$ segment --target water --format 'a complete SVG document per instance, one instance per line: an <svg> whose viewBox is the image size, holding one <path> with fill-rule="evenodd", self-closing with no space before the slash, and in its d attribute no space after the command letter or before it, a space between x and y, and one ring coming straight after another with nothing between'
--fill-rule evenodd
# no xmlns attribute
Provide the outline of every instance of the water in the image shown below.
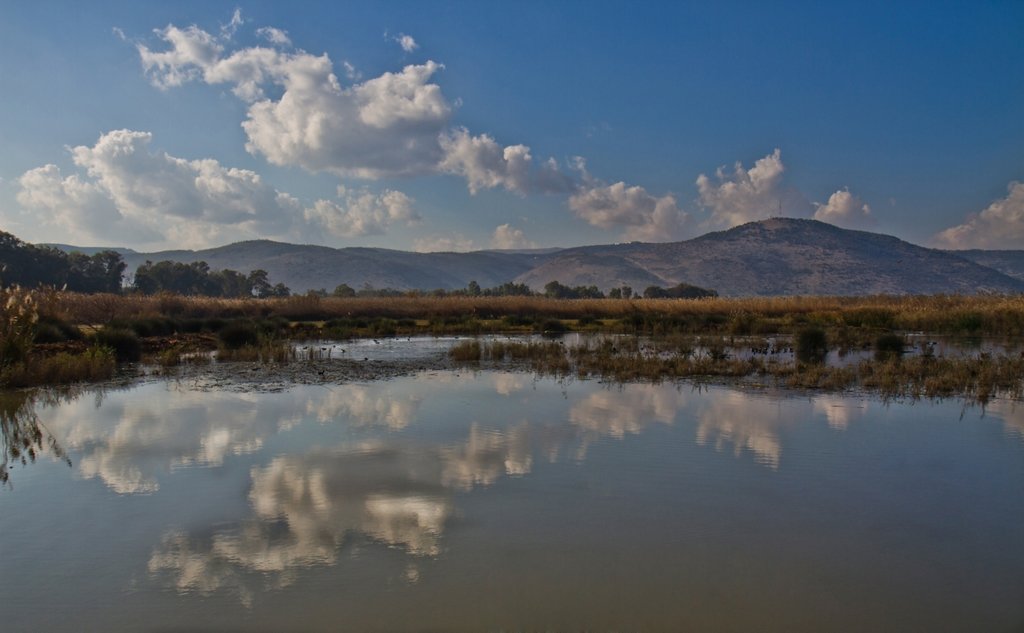
<svg viewBox="0 0 1024 633"><path fill-rule="evenodd" d="M606 386L595 381L561 382L513 372L434 372L364 384L295 387L275 394L196 391L168 380L37 407L38 421L67 453L72 467L47 453L34 464L15 466L0 497L0 618L6 631L326 630L1017 631L1024 621L1024 405L998 401L984 411L951 403L884 404L872 398L783 394L669 385Z"/></svg>

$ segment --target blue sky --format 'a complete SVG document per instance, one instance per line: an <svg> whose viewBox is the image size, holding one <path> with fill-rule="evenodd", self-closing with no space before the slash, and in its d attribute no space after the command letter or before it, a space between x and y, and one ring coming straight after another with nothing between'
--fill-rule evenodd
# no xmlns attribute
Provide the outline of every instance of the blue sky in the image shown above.
<svg viewBox="0 0 1024 633"><path fill-rule="evenodd" d="M423 250L539 247L682 239L771 216L815 217L843 226L891 233L917 243L958 248L1024 248L1024 3L1018 2L814 2L628 3L622 2L286 3L0 3L0 227L30 241L159 248L198 248L258 237L335 246L364 245Z"/></svg>

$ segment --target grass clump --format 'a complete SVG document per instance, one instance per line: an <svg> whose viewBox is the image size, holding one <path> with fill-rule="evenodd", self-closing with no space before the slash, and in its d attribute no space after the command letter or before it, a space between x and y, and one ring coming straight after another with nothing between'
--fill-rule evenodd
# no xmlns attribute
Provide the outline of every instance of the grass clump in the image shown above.
<svg viewBox="0 0 1024 633"><path fill-rule="evenodd" d="M797 359L801 362L819 364L824 362L828 349L826 333L823 329L816 327L807 327L798 331L795 338L794 349Z"/></svg>
<svg viewBox="0 0 1024 633"><path fill-rule="evenodd" d="M141 357L142 346L138 335L132 330L116 328L104 328L94 335L94 343L99 346L109 348L118 361L138 361Z"/></svg>
<svg viewBox="0 0 1024 633"><path fill-rule="evenodd" d="M449 355L452 360L463 362L473 362L480 361L483 353L482 345L477 341L463 341L453 346L449 351Z"/></svg>
<svg viewBox="0 0 1024 633"><path fill-rule="evenodd" d="M903 337L897 334L891 333L879 335L875 340L874 345L874 355L876 360L881 361L893 360L901 358L904 353L905 342Z"/></svg>
<svg viewBox="0 0 1024 633"><path fill-rule="evenodd" d="M222 327L217 333L217 337L222 348L228 350L237 350L247 346L257 346L260 342L260 338L259 333L256 327L252 322L244 321L236 321Z"/></svg>

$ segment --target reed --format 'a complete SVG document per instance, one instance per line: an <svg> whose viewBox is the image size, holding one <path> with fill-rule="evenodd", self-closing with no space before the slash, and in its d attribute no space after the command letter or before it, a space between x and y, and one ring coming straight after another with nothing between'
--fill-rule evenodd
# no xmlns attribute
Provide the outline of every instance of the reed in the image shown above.
<svg viewBox="0 0 1024 633"><path fill-rule="evenodd" d="M802 327L844 328L874 332L894 330L957 334L1024 335L1024 295L944 295L922 296L706 298L700 299L583 299L573 300L520 296L498 297L473 296L321 297L308 295L265 299L227 299L202 297L83 294L59 292L48 310L59 313L63 319L79 324L102 324L117 320L164 317L182 320L247 318L256 320L278 317L293 321L329 321L333 319L380 319L426 321L431 327L419 326L424 333L434 330L471 332L475 327L485 331L520 327L554 319L577 327L657 335L675 332L713 332L737 334L794 333Z"/></svg>
<svg viewBox="0 0 1024 633"><path fill-rule="evenodd" d="M683 345L678 342L676 351L656 345L640 345L625 339L605 339L569 347L553 342L488 342L466 341L452 349L451 359L464 362L523 363L540 374L563 376L596 377L623 382L722 377L735 378L755 378L791 388L837 391L860 389L877 393L887 398L923 398L960 397L972 402L984 403L997 396L1015 399L1024 398L1024 355L982 353L975 357L945 358L923 355L913 357L887 356L864 360L853 366L830 366L820 362L776 361L761 357L733 358L727 353L717 352L706 340L699 345Z"/></svg>

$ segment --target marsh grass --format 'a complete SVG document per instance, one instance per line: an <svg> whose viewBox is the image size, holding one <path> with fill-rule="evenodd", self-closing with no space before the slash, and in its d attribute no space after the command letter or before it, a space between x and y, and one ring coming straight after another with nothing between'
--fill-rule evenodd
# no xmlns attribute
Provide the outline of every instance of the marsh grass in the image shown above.
<svg viewBox="0 0 1024 633"><path fill-rule="evenodd" d="M558 342L465 341L453 347L449 356L457 362L523 363L540 374L562 376L596 377L623 382L719 377L738 378L756 378L792 388L834 391L861 389L877 393L887 398L922 398L961 397L969 401L983 403L994 397L1021 399L1024 395L1024 355L982 353L974 357L943 358L927 355L909 357L893 356L864 360L850 366L833 366L818 362L780 361L760 356L740 358L714 352L707 341L674 340L673 345L653 345L626 338L605 338L567 347Z"/></svg>
<svg viewBox="0 0 1024 633"><path fill-rule="evenodd" d="M109 347L93 346L80 353L75 354L63 352L48 356L33 355L25 362L15 364L3 369L0 373L0 384L8 388L20 388L43 385L62 385L83 382L94 382L109 379L114 375L117 365L115 354Z"/></svg>

